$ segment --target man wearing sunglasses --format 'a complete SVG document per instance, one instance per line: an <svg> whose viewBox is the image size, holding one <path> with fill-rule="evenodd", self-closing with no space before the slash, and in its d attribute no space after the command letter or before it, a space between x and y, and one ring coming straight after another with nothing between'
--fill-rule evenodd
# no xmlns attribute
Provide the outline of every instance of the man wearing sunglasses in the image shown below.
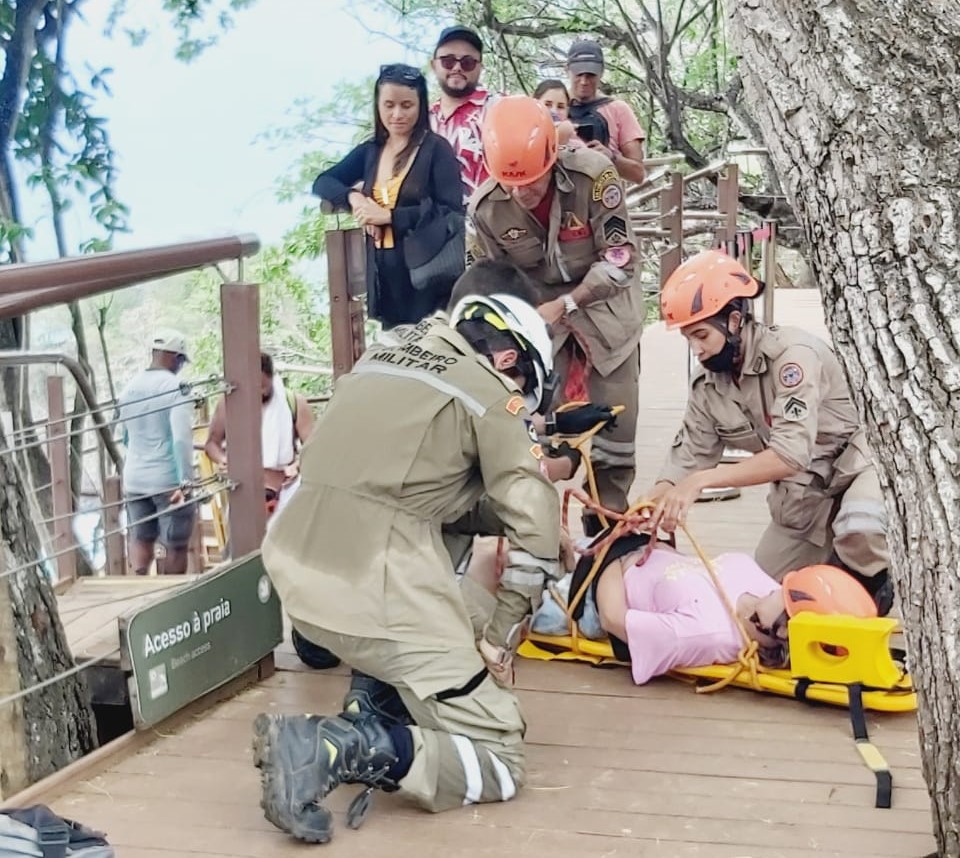
<svg viewBox="0 0 960 858"><path fill-rule="evenodd" d="M478 85L482 69L482 40L474 30L461 26L453 26L442 31L431 63L442 93L439 100L430 107L430 118L432 130L446 138L453 148L460 162L466 201L477 187L487 179L487 172L483 162L480 134L480 127L490 94Z"/></svg>

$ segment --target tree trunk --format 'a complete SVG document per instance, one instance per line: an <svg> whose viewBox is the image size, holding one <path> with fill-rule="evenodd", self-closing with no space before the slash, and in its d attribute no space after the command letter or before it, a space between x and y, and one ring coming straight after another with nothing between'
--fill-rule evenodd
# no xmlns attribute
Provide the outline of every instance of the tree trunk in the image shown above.
<svg viewBox="0 0 960 858"><path fill-rule="evenodd" d="M920 697L919 723L924 772L933 806L935 834L942 858L960 857L960 463L960 241L960 5L954 0L900 3L867 0L732 0L732 35L738 45L747 97L764 131L765 140L809 241L812 269L823 293L827 320L877 460L887 506L892 564L904 615L911 668Z"/></svg>
<svg viewBox="0 0 960 858"><path fill-rule="evenodd" d="M0 700L52 677L73 666L53 592L42 567L30 566L20 573L8 573L49 553L49 546L33 522L41 518L20 461L27 460L9 452L9 446L0 435L0 576L0 692ZM7 796L68 764L96 746L96 727L85 682L81 673L59 681L11 703L0 704L0 796ZM0 215L12 222L20 221L11 165L13 141L29 65L35 49L36 31L45 0L22 0L16 4L14 29L10 38L3 46L4 66L0 84ZM23 347L23 327L19 319L0 319L0 348ZM18 391L15 372L6 372L3 387L5 405L13 411L15 424L19 422ZM10 261L22 260L22 238L15 238L9 242Z"/></svg>
<svg viewBox="0 0 960 858"><path fill-rule="evenodd" d="M14 458L5 454L6 444L0 446L0 480L5 488L0 494L0 575L0 671L0 699L48 679L74 666L56 607L56 599L43 568L33 565L16 574L10 572L48 553L48 547L33 523L40 515L23 489L24 481ZM96 726L83 673L60 680L13 703L0 704L0 797L6 797L86 754L97 745Z"/></svg>

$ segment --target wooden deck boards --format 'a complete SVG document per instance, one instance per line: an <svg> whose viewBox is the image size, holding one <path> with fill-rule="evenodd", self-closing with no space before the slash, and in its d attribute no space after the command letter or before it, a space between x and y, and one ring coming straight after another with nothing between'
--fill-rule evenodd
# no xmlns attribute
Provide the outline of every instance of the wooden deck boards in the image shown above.
<svg viewBox="0 0 960 858"><path fill-rule="evenodd" d="M663 678L637 689L624 669L598 670L582 664L520 662L517 687L528 722L528 785L512 803L471 807L434 816L419 811L396 796L378 795L372 816L358 833L345 829L343 814L357 788L339 789L330 799L339 824L332 844L310 850L326 856L529 856L539 858L606 856L740 858L872 858L878 856L913 858L933 851L929 805L922 779L914 716L869 713L870 734L891 765L894 779L894 808L873 809L874 779L854 748L846 710L807 707L792 701L735 689L699 696L683 683ZM66 782L42 798L61 813L107 831L123 858L301 856L307 851L272 828L260 813L257 773L250 761L250 723L257 712L335 711L348 682L346 669L316 673L301 666L287 643L277 652L278 673L175 729L157 729L155 741L135 753L105 760L98 769ZM649 485L678 425L685 397L685 353L680 336L655 328L645 333L637 489ZM697 505L691 516L691 529L709 553L751 549L767 520L763 489L750 489L736 500ZM777 294L779 320L823 331L817 294L785 291ZM68 623L68 635L89 634L92 621Z"/></svg>

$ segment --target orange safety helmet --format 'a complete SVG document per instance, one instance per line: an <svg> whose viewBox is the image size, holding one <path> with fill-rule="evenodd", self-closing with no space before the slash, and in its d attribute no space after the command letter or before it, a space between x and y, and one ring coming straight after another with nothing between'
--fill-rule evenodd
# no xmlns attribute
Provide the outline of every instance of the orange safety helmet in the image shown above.
<svg viewBox="0 0 960 858"><path fill-rule="evenodd" d="M662 315L669 329L684 326L713 317L735 298L753 298L759 294L762 287L743 267L737 260L717 250L706 250L695 255L678 267L670 276L661 291L661 307Z"/></svg>
<svg viewBox="0 0 960 858"><path fill-rule="evenodd" d="M547 108L538 101L528 96L503 96L488 107L481 131L484 162L491 177L507 187L527 185L544 176L554 165L558 156L558 141L556 127Z"/></svg>
<svg viewBox="0 0 960 858"><path fill-rule="evenodd" d="M801 612L808 611L820 614L846 614L861 618L876 618L877 606L867 590L853 577L837 567L829 565L813 565L786 573L782 581L785 606L787 614L792 617Z"/></svg>

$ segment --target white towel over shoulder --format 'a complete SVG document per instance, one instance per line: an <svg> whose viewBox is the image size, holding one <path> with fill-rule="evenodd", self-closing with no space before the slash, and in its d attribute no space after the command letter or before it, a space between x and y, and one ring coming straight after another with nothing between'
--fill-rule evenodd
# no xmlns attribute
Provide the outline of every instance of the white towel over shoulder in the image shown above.
<svg viewBox="0 0 960 858"><path fill-rule="evenodd" d="M294 419L282 380L276 374L273 378L273 393L270 399L262 408L262 464L265 469L282 470L294 461Z"/></svg>

